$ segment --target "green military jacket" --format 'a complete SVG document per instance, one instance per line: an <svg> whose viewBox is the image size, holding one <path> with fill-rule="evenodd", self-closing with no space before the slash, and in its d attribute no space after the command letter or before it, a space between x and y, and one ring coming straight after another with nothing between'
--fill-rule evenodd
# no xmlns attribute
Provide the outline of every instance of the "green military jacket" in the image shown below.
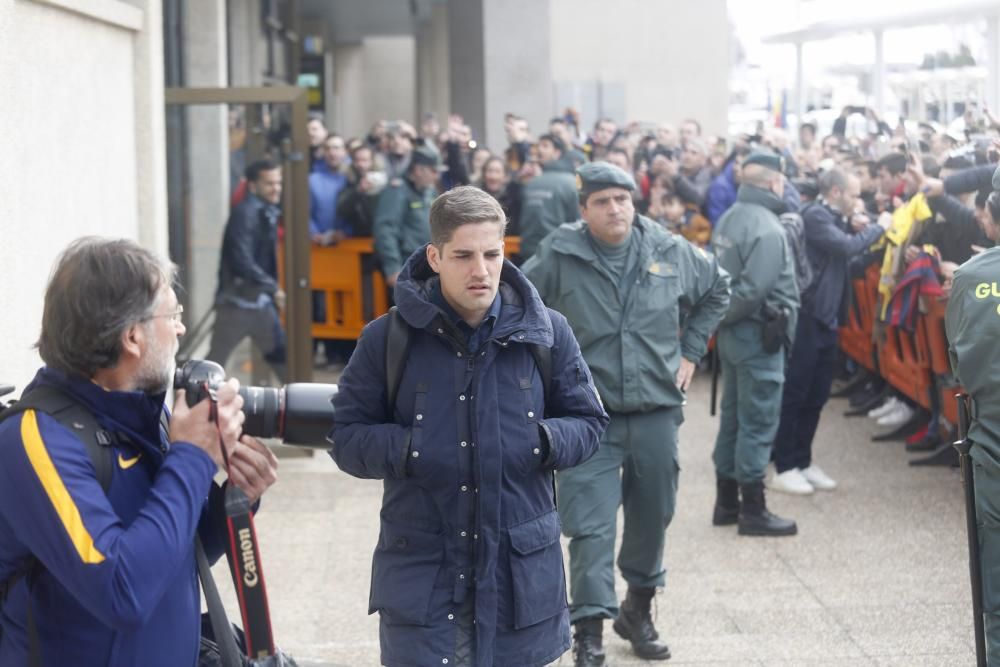
<svg viewBox="0 0 1000 667"><path fill-rule="evenodd" d="M794 260L781 224L777 216L787 208L784 202L772 192L751 185L742 185L738 192L737 201L718 221L712 234L712 245L718 257L719 264L731 275L731 298L729 307L721 326L729 326L745 320L763 321L763 308L765 304L774 308L785 307L789 310L788 339L794 338L800 301L795 275Z"/></svg>
<svg viewBox="0 0 1000 667"><path fill-rule="evenodd" d="M975 406L968 435L973 442L972 457L982 464L1000 467L1000 368L1000 260L1000 248L992 248L970 259L956 271L946 311L946 329L953 369L962 385L974 400Z"/></svg>
<svg viewBox="0 0 1000 667"><path fill-rule="evenodd" d="M642 216L636 216L632 233L642 233L636 281L622 298L617 280L598 259L589 239L587 224L582 221L564 224L542 242L536 254L522 268L546 304L567 317L607 409L614 412L638 412L684 404L684 396L674 383L681 356L696 362L706 353L708 340L726 311L729 301L729 278L712 256Z"/></svg>
<svg viewBox="0 0 1000 667"><path fill-rule="evenodd" d="M389 276L399 272L407 258L415 251L430 241L429 213L431 204L435 195L433 188L429 188L422 192L417 191L407 177L393 180L379 196L373 228L374 246L381 262L383 274Z"/></svg>
<svg viewBox="0 0 1000 667"><path fill-rule="evenodd" d="M564 223L571 222L579 218L579 199L572 167L568 162L561 159L552 161L543 166L543 173L525 184L522 190L522 207L519 222L521 237L520 256L524 259L530 258L536 251L540 242L554 230Z"/></svg>

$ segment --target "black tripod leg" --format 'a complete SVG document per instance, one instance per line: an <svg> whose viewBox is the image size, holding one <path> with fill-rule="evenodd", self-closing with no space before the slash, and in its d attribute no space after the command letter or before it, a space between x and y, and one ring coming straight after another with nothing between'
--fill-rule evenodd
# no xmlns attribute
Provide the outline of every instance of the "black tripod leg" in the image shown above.
<svg viewBox="0 0 1000 667"><path fill-rule="evenodd" d="M972 444L967 437L970 410L967 396L957 395L959 419L959 440L954 444L959 453L959 459L964 490L969 556L970 579L972 594L977 667L987 667L987 657L985 635L981 557L979 545L973 462L969 454Z"/></svg>

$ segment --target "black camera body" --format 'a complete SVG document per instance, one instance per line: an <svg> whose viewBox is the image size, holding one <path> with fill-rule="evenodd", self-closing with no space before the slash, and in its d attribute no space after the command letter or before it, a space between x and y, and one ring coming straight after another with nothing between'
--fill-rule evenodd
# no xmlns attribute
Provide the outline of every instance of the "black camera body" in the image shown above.
<svg viewBox="0 0 1000 667"><path fill-rule="evenodd" d="M246 417L242 431L255 437L280 439L284 444L328 450L331 445L327 437L333 426L334 418L333 397L337 392L337 385L317 383L292 383L279 388L246 386L238 390L244 400L243 411ZM217 388L225 381L225 372L219 364L204 360L190 360L175 370L174 389L184 389L188 406L192 407L207 397L215 401Z"/></svg>

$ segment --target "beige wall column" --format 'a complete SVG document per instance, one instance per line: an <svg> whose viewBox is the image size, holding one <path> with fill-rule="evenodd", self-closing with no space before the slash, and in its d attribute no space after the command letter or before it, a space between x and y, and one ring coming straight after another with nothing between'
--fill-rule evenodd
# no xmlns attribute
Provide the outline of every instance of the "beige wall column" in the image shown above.
<svg viewBox="0 0 1000 667"><path fill-rule="evenodd" d="M433 113L444 127L450 110L450 82L448 28L448 10L446 4L433 4L430 18L419 26L417 32L417 109L418 121L425 113Z"/></svg>
<svg viewBox="0 0 1000 667"><path fill-rule="evenodd" d="M552 111L550 0L451 0L447 7L451 103L452 110L463 115L476 134L494 151L501 151L507 146L502 117L507 112L514 112L527 118L534 131L543 130ZM572 20L563 25L574 25Z"/></svg>
<svg viewBox="0 0 1000 667"><path fill-rule="evenodd" d="M229 145L227 108L223 105L186 106L188 149L188 183L190 275L187 287L190 297L190 308L193 318L199 318L211 307L216 287L219 255L224 227L229 211ZM226 0L200 0L189 4L184 18L185 64L188 87L224 87L227 83Z"/></svg>
<svg viewBox="0 0 1000 667"><path fill-rule="evenodd" d="M339 45L335 47L333 54L335 95L333 101L334 114L331 120L333 127L348 137L365 135L370 127L361 101L365 75L364 68L364 50L360 43Z"/></svg>
<svg viewBox="0 0 1000 667"><path fill-rule="evenodd" d="M138 240L145 246L164 256L168 255L168 243L165 132L162 0L132 0L132 4L145 7L142 29L134 35L135 115L142 121L136 123L136 172Z"/></svg>
<svg viewBox="0 0 1000 667"><path fill-rule="evenodd" d="M697 2L648 2L644 0L619 0L612 4L599 0L551 0L551 34L552 78L557 84L594 86L603 82L609 90L620 91L622 116L618 121L678 122L687 117L699 119L706 134L726 134L728 105L729 33L725 28L728 22L726 0L701 0Z"/></svg>

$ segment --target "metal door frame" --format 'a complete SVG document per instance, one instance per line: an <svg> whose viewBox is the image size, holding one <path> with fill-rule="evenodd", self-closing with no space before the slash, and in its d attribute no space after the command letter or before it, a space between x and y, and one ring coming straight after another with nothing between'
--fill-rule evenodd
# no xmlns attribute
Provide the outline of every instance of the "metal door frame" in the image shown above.
<svg viewBox="0 0 1000 667"><path fill-rule="evenodd" d="M309 198L308 182L309 170L309 146L307 134L308 110L308 91L295 85L269 87L219 88L165 88L165 106L252 104L288 104L291 108L291 149L283 151L284 194L283 199L284 240L284 278L287 301L285 317L288 351L287 365L289 381L307 382L312 380L311 306L310 277Z"/></svg>

